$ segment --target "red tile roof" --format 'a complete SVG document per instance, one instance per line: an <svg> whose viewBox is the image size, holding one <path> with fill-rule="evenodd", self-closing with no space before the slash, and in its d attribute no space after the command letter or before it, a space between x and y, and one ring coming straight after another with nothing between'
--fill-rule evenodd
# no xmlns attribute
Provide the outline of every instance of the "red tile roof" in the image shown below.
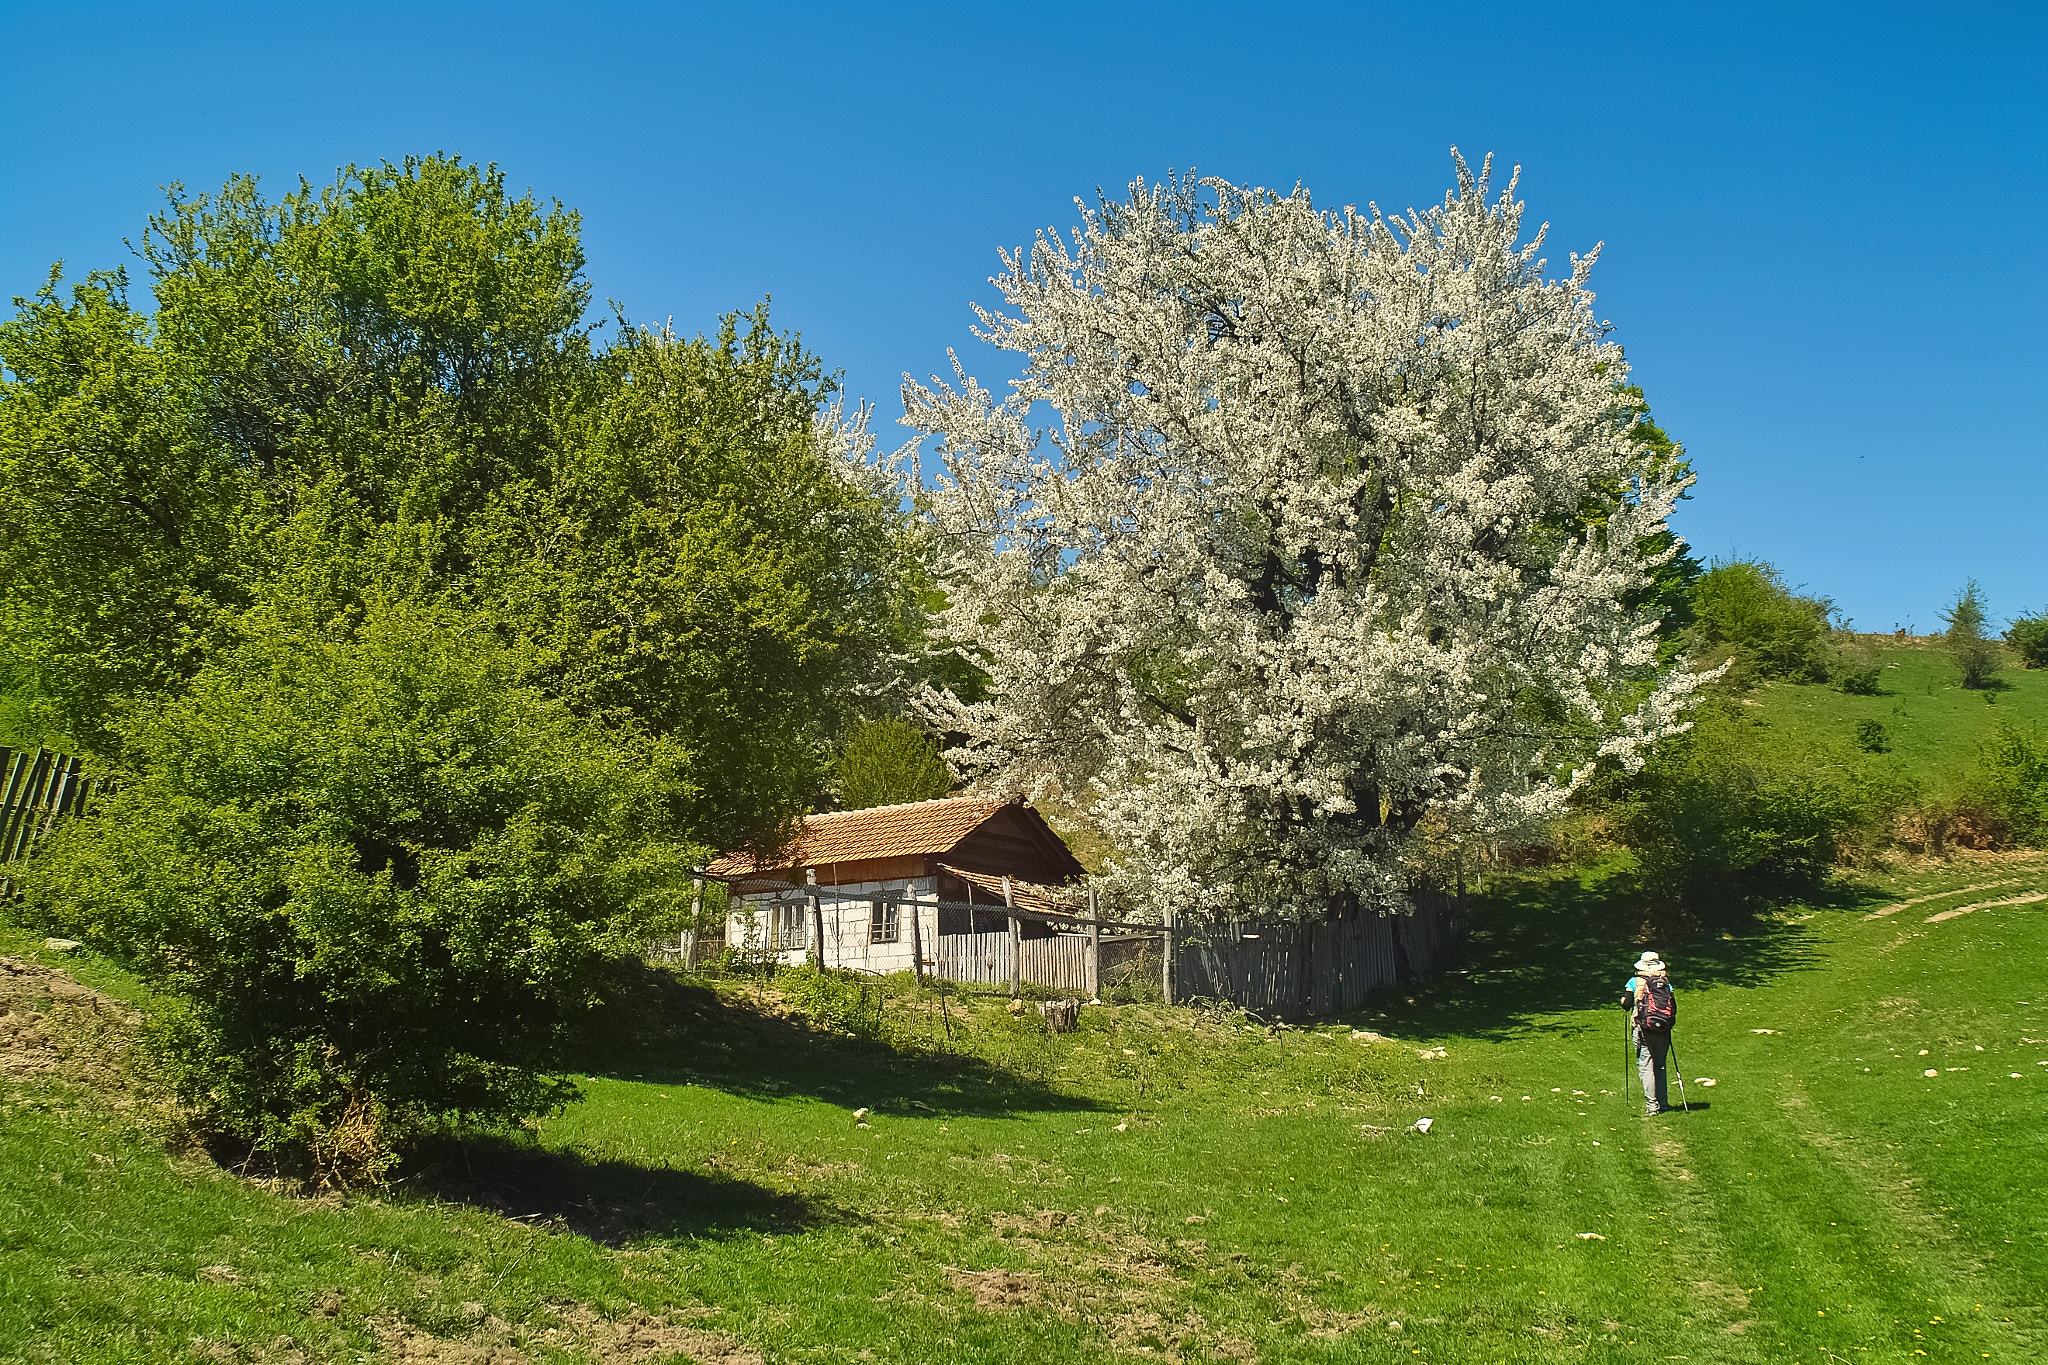
<svg viewBox="0 0 2048 1365"><path fill-rule="evenodd" d="M739 876L777 868L811 866L950 851L1007 804L999 798L960 797L807 816L794 844L777 857L761 860L744 853L725 854L706 869L715 876Z"/></svg>

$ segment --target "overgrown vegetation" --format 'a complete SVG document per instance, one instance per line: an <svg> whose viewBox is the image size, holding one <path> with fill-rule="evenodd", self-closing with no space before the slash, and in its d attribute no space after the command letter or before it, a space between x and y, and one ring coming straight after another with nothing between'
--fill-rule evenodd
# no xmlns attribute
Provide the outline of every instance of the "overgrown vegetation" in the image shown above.
<svg viewBox="0 0 2048 1365"><path fill-rule="evenodd" d="M567 1092L553 1061L558 1038L600 993L593 973L687 887L686 850L769 846L827 793L836 742L918 674L925 581L898 471L872 460L861 417L840 414L834 378L760 308L691 339L617 319L600 345L574 212L511 193L496 170L438 157L353 169L270 202L245 178L210 196L176 194L140 238L150 310L120 270L49 282L0 327L0 618L14 728L63 733L122 781L122 795L74 829L38 879L38 912L115 953L190 1004L170 1049L208 1118L247 1141L374 1167L393 1139L440 1117L503 1120L544 1111Z"/></svg>
<svg viewBox="0 0 2048 1365"><path fill-rule="evenodd" d="M676 745L609 732L523 680L515 657L484 628L423 605L373 601L348 629L261 613L241 618L238 644L207 659L184 692L125 719L121 743L133 766L93 820L72 826L24 870L31 911L60 932L95 943L171 994L153 1029L182 1101L202 1124L274 1151L299 1152L343 1178L380 1173L403 1141L442 1123L500 1124L553 1111L574 1092L561 1074L576 1025L603 996L613 960L645 946L647 927L675 917L688 868L704 851L670 840Z"/></svg>
<svg viewBox="0 0 2048 1365"><path fill-rule="evenodd" d="M2048 611L2038 614L2016 618L2009 625L2002 638L2012 647L2022 666L2029 669L2048 667Z"/></svg>
<svg viewBox="0 0 2048 1365"><path fill-rule="evenodd" d="M1691 587L1692 642L1705 661L1730 663L1729 684L1740 687L1765 678L1817 683L1829 677L1829 616L1833 605L1827 598L1802 596L1788 587L1776 567L1758 558L1735 558L1712 563Z"/></svg>
<svg viewBox="0 0 2048 1365"><path fill-rule="evenodd" d="M1819 754L1788 749L1764 724L1729 706L1706 707L1690 731L1665 745L1640 774L1624 784L1616 809L1618 834L1637 859L1642 884L1652 897L1700 914L1744 912L1775 901L1814 894L1833 868L1843 841L1872 815L1841 769Z"/></svg>

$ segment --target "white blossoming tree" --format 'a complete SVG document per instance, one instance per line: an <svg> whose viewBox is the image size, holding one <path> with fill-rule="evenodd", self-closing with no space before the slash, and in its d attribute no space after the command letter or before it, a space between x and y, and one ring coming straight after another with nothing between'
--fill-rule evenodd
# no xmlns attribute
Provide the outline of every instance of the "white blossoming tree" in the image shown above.
<svg viewBox="0 0 2048 1365"><path fill-rule="evenodd" d="M1525 244L1513 185L1489 203L1490 160L1477 176L1458 158L1458 189L1425 213L1319 212L1303 190L1287 196L1215 181L1134 184L1130 201L1087 211L1070 241L1042 233L1029 252L1004 253L1004 311L981 313L979 337L1023 357L1024 373L1000 401L955 362L955 383L905 384L906 424L937 437L946 472L931 500L950 603L943 627L991 676L984 702L927 691L927 718L969 740L948 758L987 789L1083 796L1121 854L1109 878L1135 906L1214 918L1253 911L1311 918L1348 905L1400 906L1411 884L1419 826L1456 838L1503 832L1558 811L1602 759L1637 768L1651 743L1678 730L1699 676L1659 667L1649 576L1676 548L1665 523L1690 474L1633 437L1643 411L1586 285L1596 252L1573 258L1569 279L1544 279L1540 231Z"/></svg>

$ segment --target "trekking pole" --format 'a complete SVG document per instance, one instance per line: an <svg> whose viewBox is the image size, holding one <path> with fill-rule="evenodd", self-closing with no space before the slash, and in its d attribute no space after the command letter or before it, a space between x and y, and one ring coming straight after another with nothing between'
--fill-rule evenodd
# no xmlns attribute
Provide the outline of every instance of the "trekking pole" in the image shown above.
<svg viewBox="0 0 2048 1365"><path fill-rule="evenodd" d="M1629 1077L1631 1065L1634 1060L1631 1033L1631 1018L1625 1012L1622 1017L1622 1033L1624 1046L1623 1095L1625 1103L1630 1096Z"/></svg>
<svg viewBox="0 0 2048 1365"><path fill-rule="evenodd" d="M1675 1037L1669 1042L1673 1074L1677 1080L1681 1095L1681 1102L1683 1110L1689 1114L1689 1103L1686 1098L1682 1064L1675 1049Z"/></svg>

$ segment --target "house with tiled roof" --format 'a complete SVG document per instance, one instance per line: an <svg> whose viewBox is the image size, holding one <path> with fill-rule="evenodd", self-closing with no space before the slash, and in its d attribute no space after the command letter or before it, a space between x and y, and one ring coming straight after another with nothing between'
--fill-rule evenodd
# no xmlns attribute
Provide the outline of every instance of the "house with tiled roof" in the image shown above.
<svg viewBox="0 0 2048 1365"><path fill-rule="evenodd" d="M960 797L808 816L787 848L773 855L727 854L706 868L709 874L727 882L732 892L727 944L794 964L806 960L821 937L824 964L877 972L911 971L919 945L931 962L949 937L994 934L1010 924L1008 905L1035 912L1015 925L1021 939L1048 938L1056 932L1045 914L1085 914L1085 899L1064 888L1084 876L1084 868L1042 816L1022 802L976 797Z"/></svg>

